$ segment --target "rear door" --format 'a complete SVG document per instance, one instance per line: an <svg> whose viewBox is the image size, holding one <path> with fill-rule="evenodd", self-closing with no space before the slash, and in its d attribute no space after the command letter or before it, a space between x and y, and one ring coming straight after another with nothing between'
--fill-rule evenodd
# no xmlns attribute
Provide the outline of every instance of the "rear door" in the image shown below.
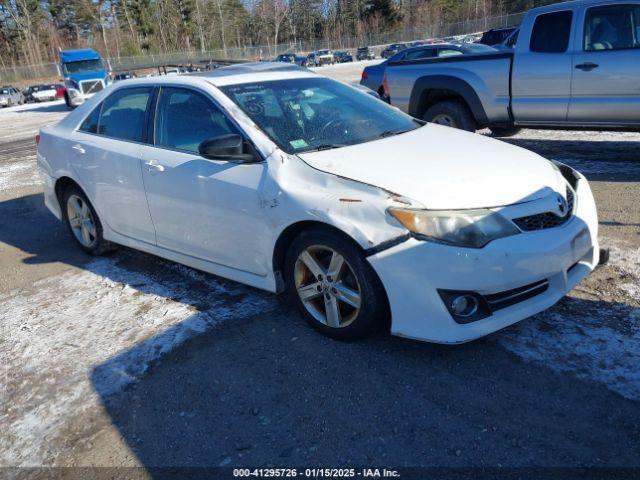
<svg viewBox="0 0 640 480"><path fill-rule="evenodd" d="M161 86L156 106L153 144L143 148L142 167L148 203L157 234L157 244L162 248L254 274L266 275L261 246L267 227L259 196L259 187L268 167L265 162L249 164L205 159L198 152L199 143L216 136L230 134L242 134L236 125L205 92L191 88Z"/></svg>
<svg viewBox="0 0 640 480"><path fill-rule="evenodd" d="M569 111L569 122L576 124L599 124L636 125L640 124L640 2L627 2L618 4L595 6L584 9L581 13L580 30L576 36L576 51L573 64L572 94Z"/></svg>
<svg viewBox="0 0 640 480"><path fill-rule="evenodd" d="M569 48L574 14L572 10L559 10L527 18L522 28L513 61L512 86L512 108L514 117L517 123L534 123L561 124L566 122L571 90L572 56ZM528 39L524 32L530 32Z"/></svg>
<svg viewBox="0 0 640 480"><path fill-rule="evenodd" d="M110 94L83 122L71 138L68 154L74 170L81 180L81 184L104 222L116 233L152 244L155 243L155 233L149 212L145 195L140 162L141 147L146 135L146 120L152 97L153 87L123 87Z"/></svg>

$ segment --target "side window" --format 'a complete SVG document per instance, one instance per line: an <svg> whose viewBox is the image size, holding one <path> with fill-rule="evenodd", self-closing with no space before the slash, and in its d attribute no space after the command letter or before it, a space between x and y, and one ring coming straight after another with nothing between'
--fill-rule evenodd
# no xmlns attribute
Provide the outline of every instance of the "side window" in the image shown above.
<svg viewBox="0 0 640 480"><path fill-rule="evenodd" d="M141 142L144 138L144 134L146 119L146 115L150 98L152 93L152 88L148 87L140 87L136 88L127 88L116 91L104 100L98 126L98 134L120 139Z"/></svg>
<svg viewBox="0 0 640 480"><path fill-rule="evenodd" d="M168 87L162 87L160 94L156 115L155 126L155 145L158 146L198 153L198 147L203 141L216 136L234 133L239 133L235 127L212 101L202 94L188 89Z"/></svg>
<svg viewBox="0 0 640 480"><path fill-rule="evenodd" d="M79 130L83 132L95 134L98 132L98 127L100 112L102 105L103 104L99 104L84 121L80 126Z"/></svg>
<svg viewBox="0 0 640 480"><path fill-rule="evenodd" d="M438 57L445 57L450 56L461 55L464 53L462 52L457 50L449 49L440 49L438 52Z"/></svg>
<svg viewBox="0 0 640 480"><path fill-rule="evenodd" d="M420 49L411 51L406 54L406 60L414 60L435 57L435 49L429 49Z"/></svg>
<svg viewBox="0 0 640 480"><path fill-rule="evenodd" d="M640 5L611 5L607 6L588 8L585 19L583 47L585 51L614 50L640 48Z"/></svg>
<svg viewBox="0 0 640 480"><path fill-rule="evenodd" d="M571 11L562 11L539 15L536 19L532 31L530 43L530 49L532 52L545 53L562 53L567 51L570 36L572 20L573 15Z"/></svg>

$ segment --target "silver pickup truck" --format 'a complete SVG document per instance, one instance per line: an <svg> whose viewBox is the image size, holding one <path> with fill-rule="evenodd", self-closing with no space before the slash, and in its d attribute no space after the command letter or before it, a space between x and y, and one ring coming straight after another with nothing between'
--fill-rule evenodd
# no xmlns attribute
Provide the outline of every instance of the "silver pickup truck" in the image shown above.
<svg viewBox="0 0 640 480"><path fill-rule="evenodd" d="M522 127L632 130L640 131L640 0L577 0L529 10L523 21L514 51L506 52L393 62L388 63L384 82L385 92L391 103L415 117L472 131L488 126L498 137L512 135Z"/></svg>

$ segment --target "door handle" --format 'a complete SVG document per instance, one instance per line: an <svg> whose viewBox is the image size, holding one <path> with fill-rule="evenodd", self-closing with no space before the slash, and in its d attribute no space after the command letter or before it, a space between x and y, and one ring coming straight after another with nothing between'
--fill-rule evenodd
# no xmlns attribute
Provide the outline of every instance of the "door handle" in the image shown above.
<svg viewBox="0 0 640 480"><path fill-rule="evenodd" d="M70 147L74 150L79 154L83 155L86 153L84 148L81 145L77 144Z"/></svg>
<svg viewBox="0 0 640 480"><path fill-rule="evenodd" d="M581 64L575 65L575 68L581 70L585 71L589 71L593 69L598 68L599 65L592 62L586 62Z"/></svg>
<svg viewBox="0 0 640 480"><path fill-rule="evenodd" d="M152 160L152 161L145 162L146 167L149 172L164 172L165 168L165 167Z"/></svg>

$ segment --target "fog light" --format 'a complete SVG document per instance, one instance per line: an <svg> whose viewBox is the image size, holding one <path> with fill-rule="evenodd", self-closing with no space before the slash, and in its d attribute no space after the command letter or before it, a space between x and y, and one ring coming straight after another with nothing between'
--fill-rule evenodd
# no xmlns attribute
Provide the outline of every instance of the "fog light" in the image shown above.
<svg viewBox="0 0 640 480"><path fill-rule="evenodd" d="M468 294L460 294L452 297L450 303L450 309L452 313L458 316L463 317L468 317L476 313L478 309L478 303L477 299L473 296Z"/></svg>

